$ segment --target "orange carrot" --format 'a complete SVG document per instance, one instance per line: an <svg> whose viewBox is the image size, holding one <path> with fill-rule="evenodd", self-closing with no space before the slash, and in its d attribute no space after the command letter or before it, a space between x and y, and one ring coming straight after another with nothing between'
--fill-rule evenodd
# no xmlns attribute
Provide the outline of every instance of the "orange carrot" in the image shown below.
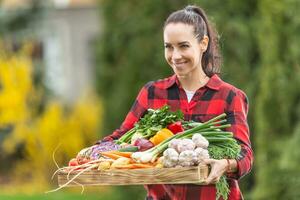
<svg viewBox="0 0 300 200"><path fill-rule="evenodd" d="M101 156L102 155L115 160L119 158L122 158L123 156L118 155L111 152L101 152Z"/></svg>
<svg viewBox="0 0 300 200"><path fill-rule="evenodd" d="M131 156L133 152L124 152L114 151L110 151L111 153L124 157L131 158Z"/></svg>

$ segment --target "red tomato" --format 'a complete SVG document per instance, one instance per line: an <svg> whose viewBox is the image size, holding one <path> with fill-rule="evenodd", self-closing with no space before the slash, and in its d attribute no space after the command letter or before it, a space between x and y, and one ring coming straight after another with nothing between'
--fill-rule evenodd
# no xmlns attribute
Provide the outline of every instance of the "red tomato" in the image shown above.
<svg viewBox="0 0 300 200"><path fill-rule="evenodd" d="M77 159L75 158L73 158L70 160L68 165L71 166L78 166L79 165Z"/></svg>

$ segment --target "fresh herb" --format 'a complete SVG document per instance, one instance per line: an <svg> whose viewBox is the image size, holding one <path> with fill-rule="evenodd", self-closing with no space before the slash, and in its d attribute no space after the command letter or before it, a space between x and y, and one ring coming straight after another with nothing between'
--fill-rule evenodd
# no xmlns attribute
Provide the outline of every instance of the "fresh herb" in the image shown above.
<svg viewBox="0 0 300 200"><path fill-rule="evenodd" d="M169 107L170 106L166 105L159 109L153 110L155 109L148 109L146 114L136 123L135 124L133 128L127 132L120 138L115 142L118 144L125 143L129 143L134 135L138 135L139 138L149 138L153 136L160 130L175 122L184 120L183 119L183 113L179 110L175 112L171 112Z"/></svg>

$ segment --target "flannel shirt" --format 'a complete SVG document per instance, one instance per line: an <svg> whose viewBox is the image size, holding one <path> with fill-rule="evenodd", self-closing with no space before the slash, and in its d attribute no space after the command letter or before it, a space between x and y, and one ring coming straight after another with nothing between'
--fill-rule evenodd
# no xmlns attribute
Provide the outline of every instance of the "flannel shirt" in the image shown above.
<svg viewBox="0 0 300 200"><path fill-rule="evenodd" d="M239 143L241 147L241 153L237 160L237 172L233 173L227 174L230 189L229 200L238 200L243 199L238 183L238 179L250 172L253 162L253 154L250 141L250 135L247 122L248 104L248 100L244 92L229 84L221 80L216 74L211 77L205 86L198 89L190 102L188 102L185 91L180 85L179 80L175 74L165 79L147 83L141 90L120 128L116 130L110 135L104 138L104 140L112 140L117 139L134 126L134 125L146 112L148 108L157 109L167 104L170 106L170 110L175 111L179 109L184 113L184 119L202 122L206 121L216 116L225 112L227 115L227 120L232 126L225 130L233 132L235 138ZM175 200L216 200L216 190L215 185L207 185L203 186L190 184L172 185L144 185L147 191L147 195L146 199L150 200L166 200L170 199Z"/></svg>

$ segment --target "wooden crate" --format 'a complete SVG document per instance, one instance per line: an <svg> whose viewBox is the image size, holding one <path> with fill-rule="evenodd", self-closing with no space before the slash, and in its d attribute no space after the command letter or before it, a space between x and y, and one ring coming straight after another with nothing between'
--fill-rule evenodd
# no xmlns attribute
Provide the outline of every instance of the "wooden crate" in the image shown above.
<svg viewBox="0 0 300 200"><path fill-rule="evenodd" d="M94 185L134 185L157 184L185 184L190 183L199 184L203 184L204 180L207 178L209 170L206 165L201 165L193 167L166 168L131 169L121 169L107 170L103 171L93 170L85 172L79 176L73 181L66 186L78 186L77 182L85 186ZM60 172L58 175L58 184L61 186L66 183L74 177L78 172L69 173L69 180L68 177L68 172Z"/></svg>

